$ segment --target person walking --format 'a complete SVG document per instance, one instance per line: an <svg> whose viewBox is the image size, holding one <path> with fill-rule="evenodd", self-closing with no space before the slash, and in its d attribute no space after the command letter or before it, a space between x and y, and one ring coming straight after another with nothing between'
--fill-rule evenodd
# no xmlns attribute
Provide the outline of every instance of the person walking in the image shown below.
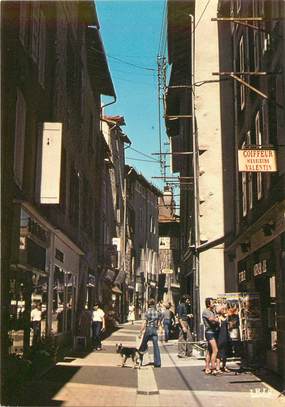
<svg viewBox="0 0 285 407"><path fill-rule="evenodd" d="M161 360L159 347L158 342L158 329L161 324L162 314L156 310L155 303L155 299L150 299L148 303L148 308L145 314L144 321L141 327L140 332L140 337L144 331L144 335L139 350L141 352L145 352L147 348L148 340L152 340L153 345L154 365L155 368L161 368Z"/></svg>
<svg viewBox="0 0 285 407"><path fill-rule="evenodd" d="M164 338L165 342L168 342L169 338L170 330L173 323L174 325L174 315L172 311L171 310L171 305L170 303L165 306L165 310L162 313L162 320L164 331Z"/></svg>
<svg viewBox="0 0 285 407"><path fill-rule="evenodd" d="M180 302L177 308L177 315L179 326L178 350L178 357L181 358L191 357L193 349L192 345L193 339L189 323L193 318L193 314L189 312L190 304L191 304L190 297L186 295L183 295L180 300Z"/></svg>
<svg viewBox="0 0 285 407"><path fill-rule="evenodd" d="M205 304L206 308L202 314L202 319L204 324L205 332L205 337L208 343L208 349L206 353L206 357L205 361L206 363L205 370L205 374L216 374L220 371L219 366L217 366L218 346L217 342L218 338L219 324L219 319L215 311L213 298L205 298Z"/></svg>
<svg viewBox="0 0 285 407"><path fill-rule="evenodd" d="M133 326L135 319L135 306L132 304L129 305L128 321L132 323Z"/></svg>
<svg viewBox="0 0 285 407"><path fill-rule="evenodd" d="M104 311L100 308L100 305L101 304L97 303L94 305L94 309L92 313L92 334L93 338L94 350L95 350L102 351L101 338L102 333L105 331L105 315Z"/></svg>
<svg viewBox="0 0 285 407"><path fill-rule="evenodd" d="M32 342L33 346L39 344L41 340L41 323L42 317L41 304L39 303L34 303L33 306L30 317L33 333L33 337Z"/></svg>
<svg viewBox="0 0 285 407"><path fill-rule="evenodd" d="M225 305L221 305L221 306L218 313L220 328L219 326L218 341L218 358L221 362L222 366L221 367L221 371L226 372L230 372L230 370L226 367L227 357L229 352L230 344L230 338L228 328L227 306Z"/></svg>

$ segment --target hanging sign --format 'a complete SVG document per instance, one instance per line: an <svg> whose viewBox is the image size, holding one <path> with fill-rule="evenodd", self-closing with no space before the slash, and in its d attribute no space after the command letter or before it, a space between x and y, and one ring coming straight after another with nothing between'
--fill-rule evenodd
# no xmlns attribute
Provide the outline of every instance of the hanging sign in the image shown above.
<svg viewBox="0 0 285 407"><path fill-rule="evenodd" d="M276 172L277 168L276 151L271 149L243 149L238 151L238 164L240 172Z"/></svg>

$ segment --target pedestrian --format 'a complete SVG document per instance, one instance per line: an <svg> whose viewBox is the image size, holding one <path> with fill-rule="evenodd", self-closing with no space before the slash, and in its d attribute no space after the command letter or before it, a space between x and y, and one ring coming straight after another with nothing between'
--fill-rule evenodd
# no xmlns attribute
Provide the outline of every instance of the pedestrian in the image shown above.
<svg viewBox="0 0 285 407"><path fill-rule="evenodd" d="M161 313L165 310L165 306L163 302L163 300L161 300L157 303L156 307L157 311L161 312Z"/></svg>
<svg viewBox="0 0 285 407"><path fill-rule="evenodd" d="M152 340L153 345L154 367L159 369L161 366L161 360L159 347L158 342L158 329L161 324L162 314L155 308L155 299L150 299L148 303L148 308L145 314L143 323L140 330L140 334L144 333L143 339L139 349L140 352L145 352L147 348L148 340Z"/></svg>
<svg viewBox="0 0 285 407"><path fill-rule="evenodd" d="M175 323L173 311L172 313L171 308L171 303L170 303L166 305L165 309L162 313L162 320L164 331L164 338L165 342L168 342L169 338L170 330L171 330L171 326Z"/></svg>
<svg viewBox="0 0 285 407"><path fill-rule="evenodd" d="M95 303L92 314L92 331L94 350L102 351L101 338L102 334L105 330L105 314L103 310L101 308L99 303Z"/></svg>
<svg viewBox="0 0 285 407"><path fill-rule="evenodd" d="M193 339L189 323L193 318L193 314L189 312L190 310L190 303L191 305L190 297L186 295L183 295L180 300L180 302L177 308L177 315L179 327L178 350L178 357L181 358L192 357L193 346L192 345Z"/></svg>
<svg viewBox="0 0 285 407"><path fill-rule="evenodd" d="M205 361L206 363L205 370L205 374L217 374L219 371L219 366L217 366L218 346L217 342L218 338L219 324L219 319L215 311L213 298L206 298L205 303L206 309L202 312L202 317L205 329L205 337L208 343L208 349L206 353L206 357Z"/></svg>
<svg viewBox="0 0 285 407"><path fill-rule="evenodd" d="M129 305L128 321L132 323L133 326L135 319L135 306L132 304Z"/></svg>
<svg viewBox="0 0 285 407"><path fill-rule="evenodd" d="M222 362L221 371L226 372L230 372L230 370L226 367L227 357L229 352L230 344L230 338L228 329L228 325L227 306L223 304L224 305L221 305L218 311L219 321L219 325L220 325L219 329L218 338L218 359Z"/></svg>
<svg viewBox="0 0 285 407"><path fill-rule="evenodd" d="M30 316L33 333L33 337L32 342L33 346L39 344L41 339L41 323L42 317L41 304L39 303L33 303L33 308Z"/></svg>

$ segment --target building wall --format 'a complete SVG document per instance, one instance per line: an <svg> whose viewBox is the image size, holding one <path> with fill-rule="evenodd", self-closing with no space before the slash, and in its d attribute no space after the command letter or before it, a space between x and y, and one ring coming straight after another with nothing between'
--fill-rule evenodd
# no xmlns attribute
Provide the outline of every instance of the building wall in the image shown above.
<svg viewBox="0 0 285 407"><path fill-rule="evenodd" d="M195 89L195 111L197 123L199 145L206 145L207 151L199 157L200 176L199 181L199 192L204 201L200 206L200 238L201 242L211 241L224 236L224 206L223 183L222 152L220 104L220 83L207 83ZM207 1L196 1L195 6L196 19L202 15L200 22L196 21L195 36L195 82L206 81L217 79L211 73L219 71L219 53L217 24L211 22L211 18L216 16L218 1L211 1L205 8ZM223 245L208 250L200 254L200 305L203 310L205 297L214 297L219 293L224 291L224 260ZM205 27L207 27L207 35L205 35ZM210 278L214 272L215 278Z"/></svg>
<svg viewBox="0 0 285 407"><path fill-rule="evenodd" d="M153 297L157 299L158 273L158 205L157 198L160 191L154 192L152 186L140 175L134 172L127 177L128 189L127 199L128 211L128 216L127 225L133 224L134 234L129 236L132 241L134 256L134 268L136 292L135 297L136 305L141 311L146 307L148 298ZM131 221L130 215L132 212L133 221Z"/></svg>
<svg viewBox="0 0 285 407"><path fill-rule="evenodd" d="M90 2L90 14L87 20L83 9L88 3L8 2L2 6L4 50L3 83L2 94L6 96L3 111L3 126L5 133L3 144L3 191L5 196L3 203L5 247L4 265L6 273L1 275L6 293L21 295L18 287L23 276L28 289L32 291L35 278L30 268L36 262L48 281L45 289L47 312L48 334L53 327L53 284L63 285L62 277L66 283L65 288L70 287L72 292L72 317L66 325L67 330L75 332L77 310L85 305L88 274L96 274L100 233L101 185L102 176L98 170L103 168L102 163L104 159L102 136L100 132L100 93L91 81L87 64L87 47L85 36L89 18L96 18L95 6ZM55 205L41 205L37 193L39 174L38 145L41 134L41 124L45 122L59 122L63 124L61 160L60 201ZM24 339L26 350L29 346L31 296L26 298L26 306L24 310ZM40 259L34 257L24 269L21 260L34 254L35 250L25 253L25 231L30 234L29 245L36 244ZM3 325L7 327L12 298L6 294L3 306L6 311ZM2 330L4 353L8 354L7 330ZM50 239L41 238L46 233ZM62 274L57 282L58 274Z"/></svg>
<svg viewBox="0 0 285 407"><path fill-rule="evenodd" d="M265 2L243 1L239 3L222 1L220 5L220 16L236 15L243 17L266 17L266 22L254 22L262 30L256 30L229 22L230 35L221 35L220 50L231 48L232 64L227 66L230 71L241 71L242 61L241 55L243 55L244 65L242 69L251 72L275 72L264 77L253 75L244 77L245 81L269 97L270 101L245 86L244 91L244 107L241 101L242 87L237 81L233 81L233 99L234 113L232 117L234 124L234 150L224 144L224 153L232 157L235 167L227 166L227 170L232 171L235 178L234 218L232 224L232 237L227 240L226 250L236 269L234 273L228 268L226 278L227 286L237 291L257 291L261 299L262 333L260 340L264 365L284 376L284 273L283 251L284 219L284 161L283 157L284 131L284 109L280 108L284 101L284 41L280 40L284 32L284 2L274 1ZM278 159L278 173L242 173L238 171L237 160L237 150L249 144L276 147ZM223 93L223 106L229 106L228 94ZM224 108L222 120L228 120L229 115ZM258 113L260 118L260 127L257 118ZM243 53L240 45L243 40Z"/></svg>

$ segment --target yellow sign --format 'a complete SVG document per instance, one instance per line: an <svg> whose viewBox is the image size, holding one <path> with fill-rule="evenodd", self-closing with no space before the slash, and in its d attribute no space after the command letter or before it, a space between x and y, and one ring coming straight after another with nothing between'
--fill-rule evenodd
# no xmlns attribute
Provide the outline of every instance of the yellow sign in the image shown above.
<svg viewBox="0 0 285 407"><path fill-rule="evenodd" d="M163 273L161 274L173 274L173 270L171 269L165 268L164 269L163 268L161 272Z"/></svg>
<svg viewBox="0 0 285 407"><path fill-rule="evenodd" d="M276 172L277 168L276 151L267 149L243 149L238 151L238 163L240 172Z"/></svg>

